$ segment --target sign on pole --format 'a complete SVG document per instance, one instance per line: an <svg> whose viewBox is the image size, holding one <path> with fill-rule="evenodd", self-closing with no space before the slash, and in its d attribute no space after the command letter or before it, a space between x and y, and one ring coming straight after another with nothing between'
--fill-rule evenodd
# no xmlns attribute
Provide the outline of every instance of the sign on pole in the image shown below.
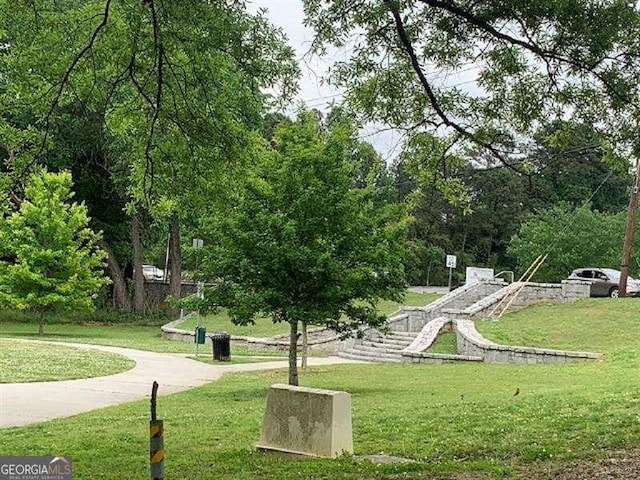
<svg viewBox="0 0 640 480"><path fill-rule="evenodd" d="M446 255L446 267L451 268L456 268L457 261L457 257L454 255Z"/></svg>
<svg viewBox="0 0 640 480"><path fill-rule="evenodd" d="M450 291L451 289L452 277L452 268L456 268L457 258L455 255L446 255L446 265L449 269L449 276L448 287Z"/></svg>

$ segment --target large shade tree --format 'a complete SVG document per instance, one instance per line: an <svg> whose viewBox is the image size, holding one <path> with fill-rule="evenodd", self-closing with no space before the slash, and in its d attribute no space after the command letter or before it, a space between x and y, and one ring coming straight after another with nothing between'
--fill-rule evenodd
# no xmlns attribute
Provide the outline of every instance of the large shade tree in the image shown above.
<svg viewBox="0 0 640 480"><path fill-rule="evenodd" d="M348 102L368 120L379 120L409 131L409 137L424 132L447 132L452 146L479 145L502 163L523 171L521 148L541 124L572 115L584 123L597 125L613 139L632 146L637 138L638 99L640 67L639 45L640 11L634 2L619 1L561 0L528 1L514 0L330 0L304 0L307 24L316 30L314 50L321 53L328 47L344 48L349 55L334 66L331 81L346 88Z"/></svg>
<svg viewBox="0 0 640 480"><path fill-rule="evenodd" d="M273 139L274 151L261 147L254 150L258 167L247 172L244 184L228 197L224 211L209 218L205 225L206 247L199 268L207 278L216 279L216 287L206 292L205 304L226 307L235 323L250 323L258 315L271 316L275 322L286 322L290 324L289 383L298 385L297 350L299 324L321 325L346 334L357 334L360 328L382 325L385 319L375 311L378 299L399 299L404 289L402 212L397 205L379 204L372 182L356 187L362 167L352 160L353 130L340 122L325 132L315 115L302 114L296 123L285 122L277 129Z"/></svg>
<svg viewBox="0 0 640 480"><path fill-rule="evenodd" d="M475 149L464 156L442 155L443 139L432 138L431 157L425 157L425 151L410 144L397 161L394 168L398 193L406 201L411 203L413 222L409 231L415 265L410 270L412 281L425 281L430 270L442 277L444 255L436 255L435 262L431 262L430 247L438 247L458 256L462 268L468 265L493 267L497 270L512 270L517 267L516 260L507 250L510 241L528 214L549 209L558 204L566 204L576 207L586 206L598 211L619 213L626 207L630 179L627 162L611 154L608 144L587 125L568 122L560 122L545 126L536 132L534 146L525 158L531 174L523 175L504 166L481 149Z"/></svg>
<svg viewBox="0 0 640 480"><path fill-rule="evenodd" d="M542 125L571 118L576 123L594 126L618 155L639 155L640 81L640 9L636 3L627 1L563 0L524 1L518 0L304 0L307 24L315 29L314 51L322 53L328 48L342 48L346 54L334 65L330 81L347 91L346 102L365 119L382 122L402 130L414 155L429 160L438 154L440 161L427 161L423 168L430 170L454 162L469 149L481 149L496 162L527 176L537 175L528 158L535 133ZM448 179L435 185L452 201L460 193L455 182ZM434 135L446 138L447 145L434 151L431 139Z"/></svg>
<svg viewBox="0 0 640 480"><path fill-rule="evenodd" d="M291 48L286 45L283 33L269 24L262 13L250 14L243 2L169 2L129 0L85 0L77 2L38 0L28 3L0 2L0 103L3 108L0 123L0 147L5 153L7 171L13 176L13 186L19 185L35 163L53 162L75 171L92 159L75 154L84 150L98 151L100 169L112 178L109 183L117 193L118 203L125 202L130 220L135 264L141 260L140 213L146 211L170 224L173 265L172 288L178 292L180 283L179 227L188 203L190 211L203 204L219 168L243 157L250 131L259 127L261 115L275 97L263 93L268 89L278 97L294 91L297 70ZM80 148L75 153L59 148L70 136L101 148ZM79 130L89 122L97 127L92 138L80 138ZM136 285L142 284L141 267L137 265ZM140 290L136 288L138 308L142 308ZM69 132L70 123L77 122L78 127Z"/></svg>

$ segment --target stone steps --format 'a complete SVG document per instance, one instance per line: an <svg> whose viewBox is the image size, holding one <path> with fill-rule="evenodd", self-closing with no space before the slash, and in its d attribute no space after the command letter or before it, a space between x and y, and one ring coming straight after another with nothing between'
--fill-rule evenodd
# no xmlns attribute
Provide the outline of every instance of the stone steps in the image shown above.
<svg viewBox="0 0 640 480"><path fill-rule="evenodd" d="M400 344L383 342L374 340L363 340L360 345L376 348L383 348L400 351L404 349L408 344L404 343Z"/></svg>
<svg viewBox="0 0 640 480"><path fill-rule="evenodd" d="M387 348L382 344L378 346L375 346L360 344L353 346L351 350L357 351L363 353L369 353L374 355L381 354L385 354L397 356L400 356L400 349L391 348Z"/></svg>
<svg viewBox="0 0 640 480"><path fill-rule="evenodd" d="M383 345L388 346L391 348L398 348L402 349L409 345L412 342L408 340L401 340L389 339L382 337L375 337L371 338L368 338L362 341L363 344L367 343L371 344L375 346Z"/></svg>
<svg viewBox="0 0 640 480"><path fill-rule="evenodd" d="M386 335L385 334L384 338L398 339L407 340L413 340L415 337L417 333L415 332L405 332L395 331L391 331Z"/></svg>
<svg viewBox="0 0 640 480"><path fill-rule="evenodd" d="M338 353L338 356L344 358L355 360L370 362L381 363L402 363L402 360L400 356L396 357L374 357L370 355L360 355L356 353L352 353L349 349L349 351L343 351Z"/></svg>
<svg viewBox="0 0 640 480"><path fill-rule="evenodd" d="M357 341L351 348L341 351L338 355L344 358L374 362L397 363L402 363L402 356L400 352L410 344L416 338L416 333L391 331L389 334L382 336L376 336Z"/></svg>

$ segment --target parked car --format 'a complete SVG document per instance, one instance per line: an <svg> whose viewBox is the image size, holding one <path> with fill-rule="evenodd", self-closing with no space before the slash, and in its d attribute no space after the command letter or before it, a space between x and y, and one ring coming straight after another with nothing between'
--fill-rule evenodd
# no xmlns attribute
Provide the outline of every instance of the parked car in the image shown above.
<svg viewBox="0 0 640 480"><path fill-rule="evenodd" d="M621 272L610 268L597 268L589 267L576 269L569 275L568 279L586 281L590 283L590 296L595 297L619 297L619 284ZM627 286L626 290L627 296L640 296L640 281L629 276L627 282Z"/></svg>
<svg viewBox="0 0 640 480"><path fill-rule="evenodd" d="M143 275L146 280L152 280L156 281L164 279L164 271L152 265L144 264L142 266Z"/></svg>

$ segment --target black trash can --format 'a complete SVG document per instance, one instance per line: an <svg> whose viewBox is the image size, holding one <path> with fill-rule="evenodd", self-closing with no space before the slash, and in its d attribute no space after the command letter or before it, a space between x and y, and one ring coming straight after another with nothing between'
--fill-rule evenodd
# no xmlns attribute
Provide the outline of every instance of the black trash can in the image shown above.
<svg viewBox="0 0 640 480"><path fill-rule="evenodd" d="M231 337L226 333L221 332L217 332L212 335L213 355L213 361L230 361L230 341Z"/></svg>

